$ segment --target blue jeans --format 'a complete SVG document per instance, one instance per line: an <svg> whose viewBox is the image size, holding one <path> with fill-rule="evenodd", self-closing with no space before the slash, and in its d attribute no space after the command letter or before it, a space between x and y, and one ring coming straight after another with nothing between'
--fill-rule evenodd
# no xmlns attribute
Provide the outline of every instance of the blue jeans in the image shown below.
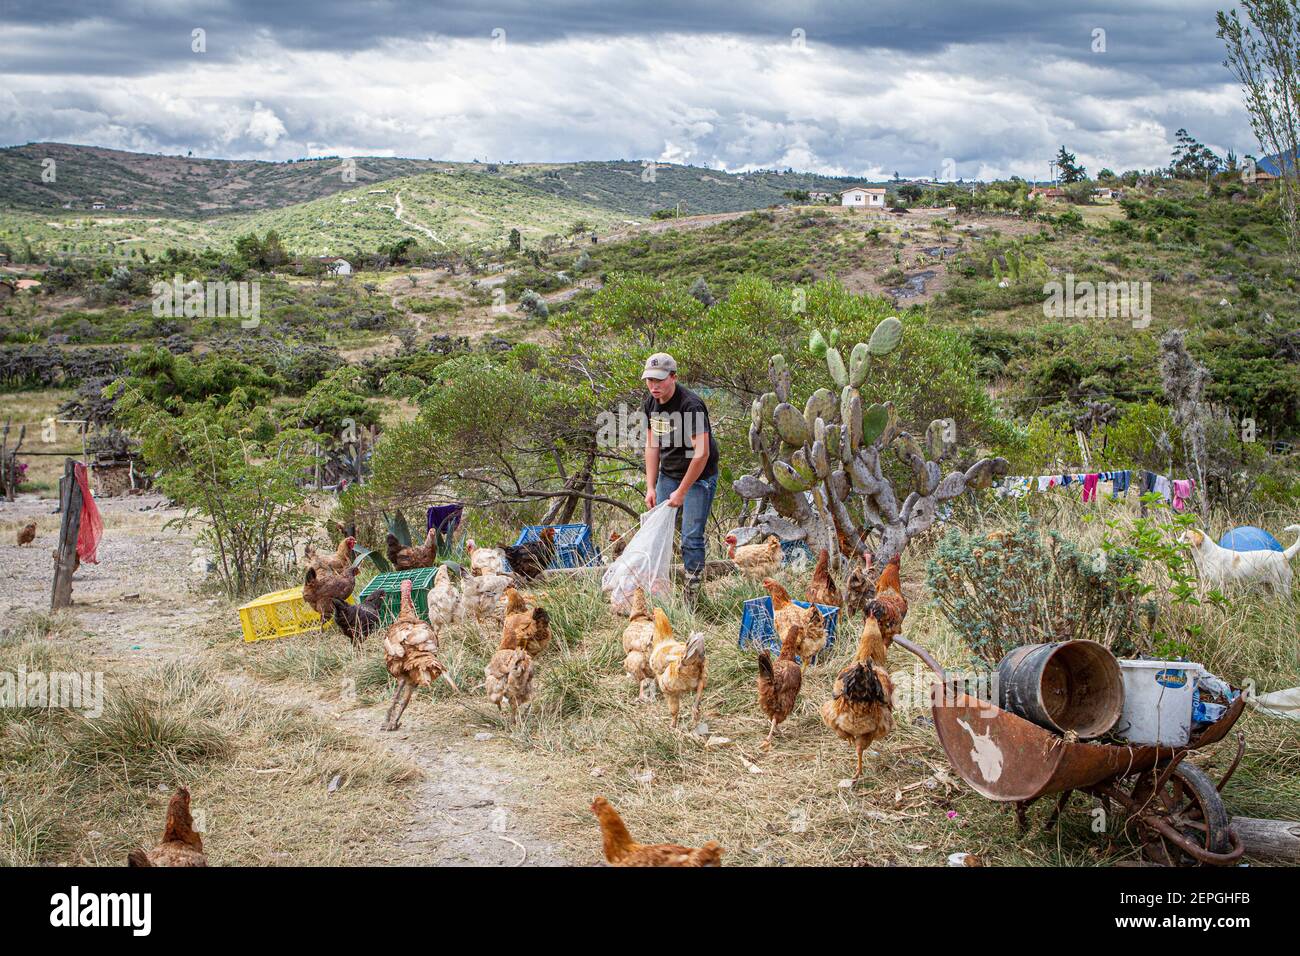
<svg viewBox="0 0 1300 956"><path fill-rule="evenodd" d="M681 551L684 566L688 574L695 575L702 571L705 561L705 530L717 484L717 474L696 480L687 491L680 513L681 539ZM661 473L655 483L656 503L664 503L680 484L680 480Z"/></svg>

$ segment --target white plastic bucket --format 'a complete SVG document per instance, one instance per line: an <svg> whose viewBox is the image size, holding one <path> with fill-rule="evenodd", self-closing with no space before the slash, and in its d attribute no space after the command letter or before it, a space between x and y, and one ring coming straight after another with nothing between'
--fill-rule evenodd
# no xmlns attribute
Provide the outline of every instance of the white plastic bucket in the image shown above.
<svg viewBox="0 0 1300 956"><path fill-rule="evenodd" d="M1123 714L1114 731L1132 744L1171 747L1186 746L1190 736L1194 693L1198 677L1205 671L1202 665L1182 661L1118 660L1125 691Z"/></svg>

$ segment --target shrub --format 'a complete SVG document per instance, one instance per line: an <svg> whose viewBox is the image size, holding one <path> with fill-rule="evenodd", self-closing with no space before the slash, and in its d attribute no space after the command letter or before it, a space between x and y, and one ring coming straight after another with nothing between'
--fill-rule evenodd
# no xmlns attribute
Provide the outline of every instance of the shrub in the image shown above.
<svg viewBox="0 0 1300 956"><path fill-rule="evenodd" d="M1015 530L984 535L950 532L940 543L935 556L927 563L928 583L942 613L973 655L994 666L1009 652L1020 645L1080 639L1095 640L1119 654L1129 654L1143 644L1144 623L1152 610L1141 601L1137 573L1140 562L1132 553L1118 550L1087 555L1054 530L1044 538L1026 517Z"/></svg>

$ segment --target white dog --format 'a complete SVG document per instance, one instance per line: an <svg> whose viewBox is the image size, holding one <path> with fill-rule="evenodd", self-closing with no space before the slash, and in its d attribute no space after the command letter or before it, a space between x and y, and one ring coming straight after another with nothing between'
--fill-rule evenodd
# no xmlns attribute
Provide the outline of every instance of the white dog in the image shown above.
<svg viewBox="0 0 1300 956"><path fill-rule="evenodd" d="M1200 529L1191 529L1181 534L1179 540L1189 546L1202 580L1207 586L1221 590L1230 585L1258 583L1267 584L1275 594L1289 594L1292 584L1293 576L1289 563L1300 551L1300 537L1284 552L1270 550L1236 551L1222 548ZM1284 532L1300 534L1300 524L1286 527Z"/></svg>

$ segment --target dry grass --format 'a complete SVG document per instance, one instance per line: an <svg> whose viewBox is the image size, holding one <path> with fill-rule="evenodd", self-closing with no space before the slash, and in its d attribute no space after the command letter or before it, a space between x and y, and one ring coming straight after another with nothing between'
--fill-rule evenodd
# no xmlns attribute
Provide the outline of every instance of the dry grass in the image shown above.
<svg viewBox="0 0 1300 956"><path fill-rule="evenodd" d="M57 441L50 443L42 442L43 422L51 418L58 418L58 408L73 396L73 390L44 390L13 393L0 393L0 425L6 420L11 420L10 444L16 441L18 428L23 424L27 426L22 448L26 451L63 452L79 458L82 451L82 440L74 425L57 425L54 434ZM20 454L20 461L28 465L22 491L37 493L44 497L56 497L59 479L64 471L64 457L60 455L24 455Z"/></svg>
<svg viewBox="0 0 1300 956"><path fill-rule="evenodd" d="M574 862L594 862L599 856L598 830L587 806L594 795L605 794L624 815L635 837L695 844L717 838L728 850L727 865L819 864L942 865L950 853L965 850L994 865L1109 865L1137 855L1125 837L1090 832L1092 799L1076 795L1057 832L1040 830L1048 808L1035 807L1030 831L1021 837L1009 809L978 796L956 777L937 739L923 694L907 695L907 687L928 688L928 674L905 650L892 649L888 664L906 698L896 712L896 732L870 750L862 780L844 785L853 768L853 749L826 730L817 714L835 674L851 656L860 619L841 632L829 661L808 673L795 712L779 731L770 753L759 748L767 724L756 703L754 654L736 647L743 600L763 595L758 584L736 576L709 583L694 619L678 602L666 608L679 635L698 629L706 634L710 682L704 698L705 735L670 730L665 704L637 702L635 687L623 676L620 635L625 622L611 613L594 577L561 580L537 591L552 617L553 642L540 661L534 702L519 727L489 705L483 695L483 669L498 639L469 624L450 628L442 640L444 656L462 693L456 696L444 685L420 692L411 706L431 744L489 729L496 737L480 748L530 788L530 822L570 845ZM1296 683L1296 604L1246 594L1224 612L1210 606L1179 612L1179 623L1201 622L1204 640L1193 645L1194 657L1234 683L1253 678L1261 692ZM358 653L336 632L244 647L228 636L227 659L262 680L313 686L325 698L353 700L357 707L385 704L393 691L375 640ZM1247 737L1247 755L1225 795L1231 813L1292 818L1300 796L1300 727L1248 711L1238 725ZM928 606L923 566L938 538L933 534L910 549L903 581L911 602L906 633L951 668L967 666L967 651L935 608ZM1105 529L1101 521L1083 521L1084 508L1061 496L1049 518L1085 548L1098 544ZM1013 519L1007 507L985 505L953 519L966 528L1003 528ZM1231 740L1195 758L1213 774L1225 769L1235 749ZM802 595L809 575L786 570L779 576L795 596ZM1098 514L1131 524L1130 505L1105 503Z"/></svg>
<svg viewBox="0 0 1300 956"><path fill-rule="evenodd" d="M0 709L0 865L119 865L132 847L153 845L162 829L168 798L176 785L187 784L201 818L210 862L215 865L335 865L379 862L376 848L406 818L400 801L402 786L418 772L377 748L336 732L302 710L278 707L221 679L203 664L171 663L129 678L106 674L103 713L98 716L57 709ZM0 641L0 671L94 671L99 666L89 657L65 646L76 627L66 615L34 615ZM331 795L327 787L337 777L340 783Z"/></svg>

